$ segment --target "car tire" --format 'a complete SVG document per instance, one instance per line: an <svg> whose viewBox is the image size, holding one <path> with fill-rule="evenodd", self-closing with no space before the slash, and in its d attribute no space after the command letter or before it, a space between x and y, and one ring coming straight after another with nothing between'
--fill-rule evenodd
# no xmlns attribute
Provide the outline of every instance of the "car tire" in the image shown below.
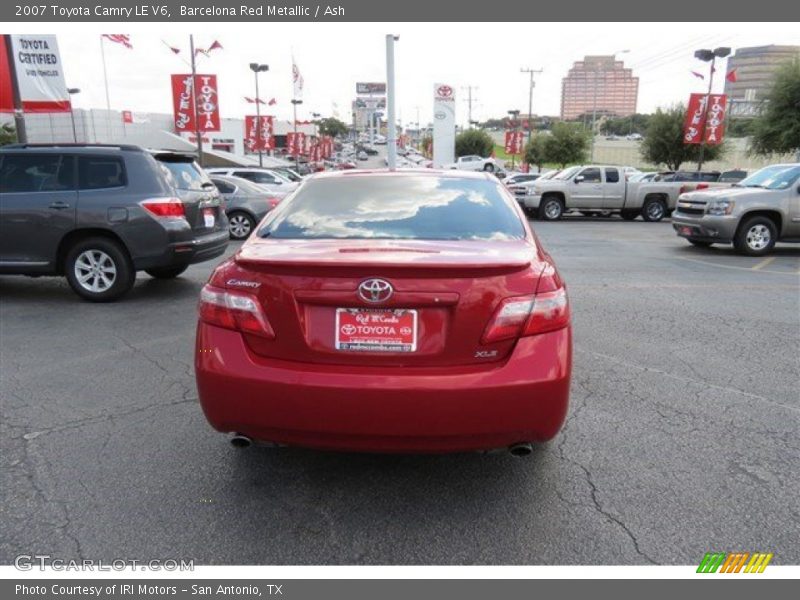
<svg viewBox="0 0 800 600"><path fill-rule="evenodd" d="M145 271L150 276L157 279L172 279L177 277L187 270L188 265L178 265L180 266L162 267L149 269Z"/></svg>
<svg viewBox="0 0 800 600"><path fill-rule="evenodd" d="M640 212L638 211L632 211L626 210L621 212L621 218L627 221L632 221L636 219L640 214Z"/></svg>
<svg viewBox="0 0 800 600"><path fill-rule="evenodd" d="M541 220L550 221L555 221L562 218L564 211L564 205L562 199L555 197L547 197L542 199L538 211L538 215Z"/></svg>
<svg viewBox="0 0 800 600"><path fill-rule="evenodd" d="M651 198L646 200L642 209L642 216L645 221L650 222L660 222L666 215L667 211L664 202L659 198Z"/></svg>
<svg viewBox="0 0 800 600"><path fill-rule="evenodd" d="M702 240L688 239L689 243L690 243L694 246L701 248L707 248L711 246L712 244L711 242L703 241Z"/></svg>
<svg viewBox="0 0 800 600"><path fill-rule="evenodd" d="M248 213L241 211L232 211L228 215L230 239L241 241L247 239L252 232L255 226L255 220Z"/></svg>
<svg viewBox="0 0 800 600"><path fill-rule="evenodd" d="M135 280L135 272L126 250L121 244L108 238L95 237L79 241L70 248L65 257L64 270L68 283L75 293L84 299L94 302L108 302L116 300L125 294L133 287Z"/></svg>
<svg viewBox="0 0 800 600"><path fill-rule="evenodd" d="M484 171L491 173L493 173L495 170L495 166L491 163L487 163L484 167Z"/></svg>
<svg viewBox="0 0 800 600"><path fill-rule="evenodd" d="M738 228L733 241L735 249L740 253L750 256L763 256L769 253L773 248L777 239L777 228L773 220L767 217L761 216L755 216L743 221Z"/></svg>

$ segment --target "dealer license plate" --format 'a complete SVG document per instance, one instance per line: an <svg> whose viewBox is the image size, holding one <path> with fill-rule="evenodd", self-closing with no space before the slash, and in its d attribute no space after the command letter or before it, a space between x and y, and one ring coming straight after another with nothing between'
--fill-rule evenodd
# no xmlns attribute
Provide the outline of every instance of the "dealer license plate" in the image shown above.
<svg viewBox="0 0 800 600"><path fill-rule="evenodd" d="M336 316L335 348L338 350L351 351L386 352L414 352L417 348L417 329L418 315L416 310L408 309L379 309L337 308Z"/></svg>

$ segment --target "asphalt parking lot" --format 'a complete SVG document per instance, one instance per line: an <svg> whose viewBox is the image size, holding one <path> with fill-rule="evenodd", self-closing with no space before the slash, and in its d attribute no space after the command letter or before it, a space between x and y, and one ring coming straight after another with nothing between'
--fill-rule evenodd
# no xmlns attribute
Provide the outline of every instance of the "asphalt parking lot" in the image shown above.
<svg viewBox="0 0 800 600"><path fill-rule="evenodd" d="M192 364L196 296L214 265L196 265L176 281L155 281L142 274L131 294L119 304L97 305L81 302L61 279L0 278L0 494L0 563L10 563L17 554L43 553L62 558L185 558L204 564L697 564L707 550L774 552L773 564L800 564L800 246L780 245L770 259L744 259L727 248L700 250L676 238L669 223L624 222L615 218L534 224L569 284L575 325L575 364L570 413L565 429L555 441L524 460L507 455L395 456L321 453L297 449L233 448L207 425L197 403Z"/></svg>

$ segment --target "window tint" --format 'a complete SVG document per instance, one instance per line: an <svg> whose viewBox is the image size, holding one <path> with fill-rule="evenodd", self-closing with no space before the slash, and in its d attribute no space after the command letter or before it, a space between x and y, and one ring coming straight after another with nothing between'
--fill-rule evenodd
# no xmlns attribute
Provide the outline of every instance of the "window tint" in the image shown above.
<svg viewBox="0 0 800 600"><path fill-rule="evenodd" d="M121 187L126 184L123 163L121 159L114 157L86 157L82 156L78 158L79 172L79 187L83 190L117 187Z"/></svg>
<svg viewBox="0 0 800 600"><path fill-rule="evenodd" d="M265 172L256 172L238 171L233 173L234 176L240 177L259 184L272 184L279 183L278 179L274 176Z"/></svg>
<svg viewBox="0 0 800 600"><path fill-rule="evenodd" d="M619 182L619 171L615 168L605 168L606 178L606 183L615 183Z"/></svg>
<svg viewBox="0 0 800 600"><path fill-rule="evenodd" d="M290 238L407 239L444 239L449 240L482 239L504 240L525 238L525 231L521 221L506 199L497 182L444 177L407 175L397 176L360 176L308 181L293 198L280 206L260 232L263 237Z"/></svg>
<svg viewBox="0 0 800 600"><path fill-rule="evenodd" d="M74 161L72 157L49 153L45 154L27 153L17 155L9 154L3 155L2 166L0 170L0 192L6 193L17 192L38 192L71 190L75 189L74 172Z"/></svg>
<svg viewBox="0 0 800 600"><path fill-rule="evenodd" d="M589 183L599 183L601 180L600 168L587 168L580 173L584 178L584 182Z"/></svg>
<svg viewBox="0 0 800 600"><path fill-rule="evenodd" d="M211 184L210 180L204 172L194 162L190 162L183 160L169 160L157 159L166 172L172 185L178 189L199 191L204 189L202 184Z"/></svg>
<svg viewBox="0 0 800 600"><path fill-rule="evenodd" d="M217 179L212 179L212 181L221 193L226 194L232 194L235 190L234 186L224 181Z"/></svg>

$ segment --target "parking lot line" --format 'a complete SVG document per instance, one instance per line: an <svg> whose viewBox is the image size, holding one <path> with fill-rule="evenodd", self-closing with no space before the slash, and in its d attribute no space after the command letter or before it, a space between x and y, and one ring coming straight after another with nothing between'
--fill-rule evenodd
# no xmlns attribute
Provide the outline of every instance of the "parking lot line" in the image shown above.
<svg viewBox="0 0 800 600"><path fill-rule="evenodd" d="M703 260L684 257L676 257L677 259L705 265L722 268L739 270L752 271L754 267L749 267L730 265L726 265ZM779 271L766 269L759 272L766 273L788 275L796 275L800 274L800 270L795 270ZM778 257L770 257L774 259Z"/></svg>
<svg viewBox="0 0 800 600"><path fill-rule="evenodd" d="M751 266L751 270L759 270L775 261L777 257L772 256L774 257L769 257L761 261L757 264L752 267Z"/></svg>

